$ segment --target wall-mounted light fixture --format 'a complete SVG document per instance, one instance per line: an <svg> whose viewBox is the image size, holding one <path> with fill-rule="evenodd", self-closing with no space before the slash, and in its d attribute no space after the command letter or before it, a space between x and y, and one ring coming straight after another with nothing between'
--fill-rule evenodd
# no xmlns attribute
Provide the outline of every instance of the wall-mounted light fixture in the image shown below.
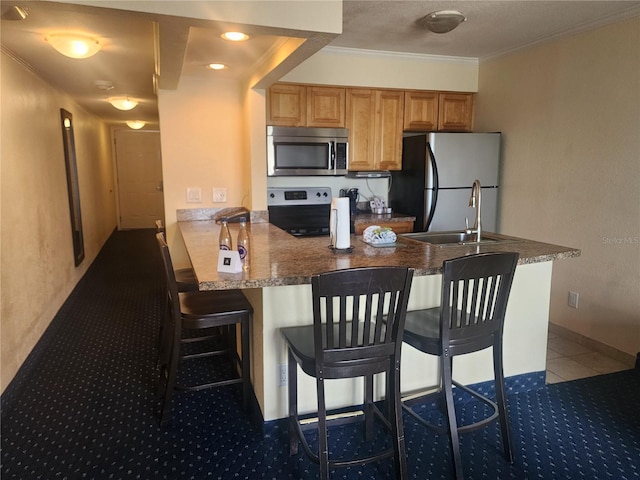
<svg viewBox="0 0 640 480"><path fill-rule="evenodd" d="M235 41L235 42L248 40L250 37L246 34L242 32L226 32L221 35L223 39L231 41Z"/></svg>
<svg viewBox="0 0 640 480"><path fill-rule="evenodd" d="M135 120L131 121L126 121L127 126L129 126L129 128L136 130L140 129L145 126L146 122L138 120Z"/></svg>
<svg viewBox="0 0 640 480"><path fill-rule="evenodd" d="M109 103L117 109L126 111L135 108L139 102L132 100L128 97L113 97L108 99Z"/></svg>
<svg viewBox="0 0 640 480"><path fill-rule="evenodd" d="M50 45L60 53L68 57L76 59L81 59L88 58L96 54L101 48L100 43L94 38L83 35L69 34L53 34L45 36L45 39Z"/></svg>

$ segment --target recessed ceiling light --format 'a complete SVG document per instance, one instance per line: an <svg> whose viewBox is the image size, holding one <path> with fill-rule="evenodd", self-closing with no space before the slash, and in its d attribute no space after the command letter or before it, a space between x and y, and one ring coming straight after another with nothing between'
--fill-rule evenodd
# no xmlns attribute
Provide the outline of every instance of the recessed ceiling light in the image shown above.
<svg viewBox="0 0 640 480"><path fill-rule="evenodd" d="M220 63L212 63L207 65L207 68L214 70L221 70L227 68L227 65Z"/></svg>
<svg viewBox="0 0 640 480"><path fill-rule="evenodd" d="M244 41L250 39L249 35L246 34L242 32L226 32L222 34L222 38L231 41Z"/></svg>
<svg viewBox="0 0 640 480"><path fill-rule="evenodd" d="M52 47L60 53L68 57L76 59L81 59L88 58L96 54L100 49L100 44L96 39L84 35L70 34L52 34L46 36L45 40L50 43Z"/></svg>
<svg viewBox="0 0 640 480"><path fill-rule="evenodd" d="M132 100L127 97L114 97L107 100L116 108L120 110L124 110L125 111L130 110L136 107L138 103L136 100Z"/></svg>

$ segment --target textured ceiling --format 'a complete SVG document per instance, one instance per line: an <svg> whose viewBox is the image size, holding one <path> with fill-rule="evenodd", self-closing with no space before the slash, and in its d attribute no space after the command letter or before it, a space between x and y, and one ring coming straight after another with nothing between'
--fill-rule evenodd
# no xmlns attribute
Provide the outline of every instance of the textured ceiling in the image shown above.
<svg viewBox="0 0 640 480"><path fill-rule="evenodd" d="M574 0L552 1L362 1L344 0L343 33L331 42L331 46L409 53L469 57L483 59L501 54L559 36L574 33L632 15L640 15L640 1L580 1ZM438 34L427 31L419 25L419 21L429 12L456 9L465 15L467 20L450 33Z"/></svg>

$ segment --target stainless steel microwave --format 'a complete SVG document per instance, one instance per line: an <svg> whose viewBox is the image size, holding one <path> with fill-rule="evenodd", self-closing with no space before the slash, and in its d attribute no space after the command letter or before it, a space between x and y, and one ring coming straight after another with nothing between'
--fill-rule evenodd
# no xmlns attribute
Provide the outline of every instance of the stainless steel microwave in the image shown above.
<svg viewBox="0 0 640 480"><path fill-rule="evenodd" d="M346 175L348 170L348 129L267 126L267 176L303 176L326 175L339 176Z"/></svg>

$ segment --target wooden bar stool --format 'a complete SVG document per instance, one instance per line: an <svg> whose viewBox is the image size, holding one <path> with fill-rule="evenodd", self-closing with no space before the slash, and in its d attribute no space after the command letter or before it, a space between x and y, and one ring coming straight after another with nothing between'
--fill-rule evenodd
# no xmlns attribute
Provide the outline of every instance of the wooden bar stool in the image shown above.
<svg viewBox="0 0 640 480"><path fill-rule="evenodd" d="M253 311L252 306L240 290L227 290L178 292L175 276L168 247L162 233L157 233L156 237L162 256L166 274L169 311L162 329L159 358L160 376L158 386L158 391L160 398L160 423L163 425L169 422L173 389L192 391L238 383L242 383L243 409L248 413L251 395L249 326ZM190 363L208 357L228 354L242 374L238 377L235 373L228 378L187 385L177 383L179 369L190 368ZM241 326L241 357L237 354L235 333L237 324ZM209 349L200 349L194 353L187 353L186 349L196 344L204 346L212 345ZM216 340L222 340L223 345L221 349Z"/></svg>
<svg viewBox="0 0 640 480"><path fill-rule="evenodd" d="M414 270L400 267L368 267L329 272L312 277L313 313L313 325L285 328L281 329L288 351L290 442L290 454L297 454L299 441L303 446L305 453L320 466L321 478L327 479L331 467L360 465L393 456L396 478L406 478L407 474L400 394L400 354L407 304ZM327 425L341 424L362 419L358 417L328 418L325 397L325 379L353 378L364 377L364 414L366 439L371 440L375 418L380 419L391 434L393 447L358 459L329 459ZM297 364L308 375L316 378L318 410L317 421L303 425L298 415L297 392ZM373 378L376 373L386 373L386 391L387 415L383 413L373 401ZM312 452L303 431L317 428L319 443L318 452Z"/></svg>
<svg viewBox="0 0 640 480"><path fill-rule="evenodd" d="M449 434L456 479L463 479L463 470L458 434L483 427L499 418L505 457L512 464L513 459L504 383L502 349L503 327L507 304L519 253L483 253L449 260L443 263L443 277L441 307L407 312L404 341L418 350L439 357L440 367L440 390L434 394L443 397L446 406L447 428L443 430L428 423L410 408L408 401L402 407L423 424ZM493 359L496 402L453 380L452 375L453 357L478 351L493 347ZM477 422L462 426L457 424L452 385L470 394L492 408L492 414Z"/></svg>

